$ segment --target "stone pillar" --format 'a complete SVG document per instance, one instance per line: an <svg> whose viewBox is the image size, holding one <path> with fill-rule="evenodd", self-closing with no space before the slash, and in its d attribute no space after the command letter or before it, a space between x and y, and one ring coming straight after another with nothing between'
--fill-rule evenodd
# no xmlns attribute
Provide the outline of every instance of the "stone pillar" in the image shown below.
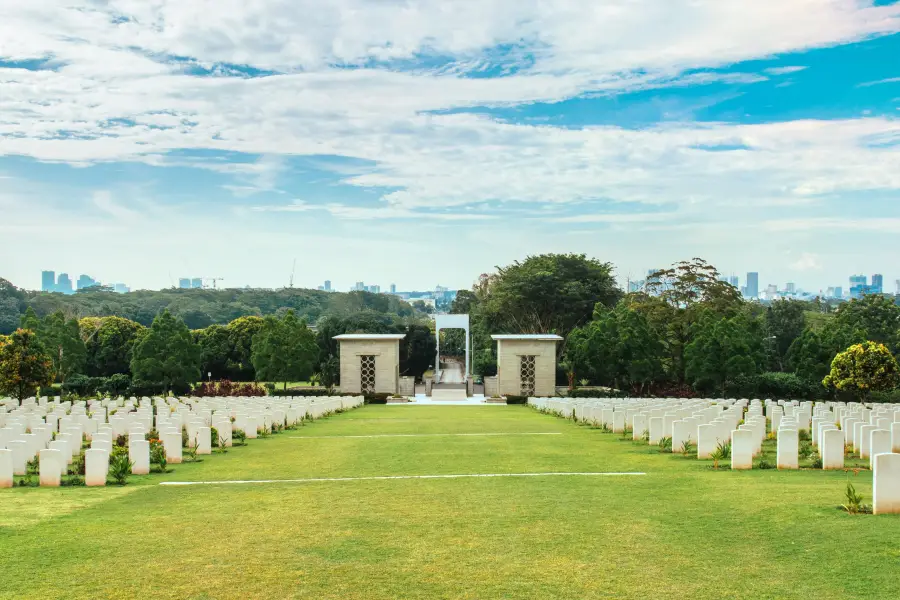
<svg viewBox="0 0 900 600"><path fill-rule="evenodd" d="M732 470L741 470L752 469L752 465L754 446L754 430L748 429L733 430L731 436L731 462Z"/></svg>
<svg viewBox="0 0 900 600"><path fill-rule="evenodd" d="M799 440L798 431L791 429L782 429L777 434L777 468L780 470L795 469L799 469L799 460L798 456Z"/></svg>
<svg viewBox="0 0 900 600"><path fill-rule="evenodd" d="M66 463L62 451L53 449L45 449L40 451L39 458L39 485L42 487L59 487L61 482L61 470L60 465L64 467Z"/></svg>
<svg viewBox="0 0 900 600"><path fill-rule="evenodd" d="M873 473L873 514L900 514L900 454L880 454L875 457Z"/></svg>
<svg viewBox="0 0 900 600"><path fill-rule="evenodd" d="M0 488L8 488L12 487L14 483L13 468L13 451L6 449L0 449Z"/></svg>
<svg viewBox="0 0 900 600"><path fill-rule="evenodd" d="M834 429L825 429L822 434L822 443L820 449L822 461L822 468L825 470L839 470L844 468L844 435L840 430Z"/></svg>
<svg viewBox="0 0 900 600"><path fill-rule="evenodd" d="M85 450L85 482L86 486L105 486L108 472L109 462L109 454L104 450L95 449Z"/></svg>
<svg viewBox="0 0 900 600"><path fill-rule="evenodd" d="M172 464L180 464L182 461L182 441L181 432L161 434L163 446L165 450L167 463Z"/></svg>
<svg viewBox="0 0 900 600"><path fill-rule="evenodd" d="M197 428L197 455L207 455L211 454L211 428L206 426Z"/></svg>
<svg viewBox="0 0 900 600"><path fill-rule="evenodd" d="M150 460L149 451L150 445L149 441L143 440L134 440L129 445L129 460L133 463L132 470L132 475L145 475L150 473Z"/></svg>
<svg viewBox="0 0 900 600"><path fill-rule="evenodd" d="M880 429L876 429L871 432L869 453L870 461L870 467L874 467L874 458L877 454L890 453L891 451L891 434L890 430Z"/></svg>

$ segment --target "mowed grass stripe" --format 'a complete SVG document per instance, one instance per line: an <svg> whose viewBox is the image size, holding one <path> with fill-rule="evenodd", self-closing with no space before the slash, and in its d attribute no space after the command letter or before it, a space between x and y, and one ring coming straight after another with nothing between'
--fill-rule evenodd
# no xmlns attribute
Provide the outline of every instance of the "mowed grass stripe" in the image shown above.
<svg viewBox="0 0 900 600"><path fill-rule="evenodd" d="M162 482L158 485L169 486L212 485L245 484L292 483L347 482L396 480L488 478L515 477L522 477L601 476L615 477L620 476L642 476L647 474L642 472L541 472L537 473L498 473L464 474L407 475L325 478L281 479L241 480L201 481L170 481Z"/></svg>
<svg viewBox="0 0 900 600"><path fill-rule="evenodd" d="M562 432L488 432L484 433L434 433L412 434L385 434L363 435L338 435L316 436L287 436L291 439L356 439L379 438L406 437L451 437L458 436L465 437L470 436L474 437L487 436L528 436L551 435L562 435Z"/></svg>

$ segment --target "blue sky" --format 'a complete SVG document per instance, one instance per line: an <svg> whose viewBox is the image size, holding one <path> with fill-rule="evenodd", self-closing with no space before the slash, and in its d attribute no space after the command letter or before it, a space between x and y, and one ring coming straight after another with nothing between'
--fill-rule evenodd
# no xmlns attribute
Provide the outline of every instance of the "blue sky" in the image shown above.
<svg viewBox="0 0 900 600"><path fill-rule="evenodd" d="M793 282L810 291L844 284L852 272L883 273L888 283L900 278L900 127L900 3L856 0L660 0L647 2L476 0L459 2L380 0L289 1L135 0L1 0L0 63L0 275L23 287L37 288L42 268L157 289L182 276L223 276L225 285L283 286L297 258L296 283L313 287L330 278L342 290L357 281L405 288L468 287L479 274L535 252L582 252L615 263L620 280L693 256L705 257L727 274L760 271L761 284Z"/></svg>

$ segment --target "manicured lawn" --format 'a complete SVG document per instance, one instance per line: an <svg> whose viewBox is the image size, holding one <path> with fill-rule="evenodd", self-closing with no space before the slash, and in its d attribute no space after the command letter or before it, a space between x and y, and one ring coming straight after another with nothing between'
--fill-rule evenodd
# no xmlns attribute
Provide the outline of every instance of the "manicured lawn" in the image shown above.
<svg viewBox="0 0 900 600"><path fill-rule="evenodd" d="M799 599L896 598L900 517L849 516L839 510L847 473L710 470L710 462L682 458L519 406L461 407L369 406L270 437L193 464L174 465L171 474L134 478L127 487L0 490L0 597L9 598L499 598L794 598ZM368 480L234 485L160 486L159 482L481 473L624 472L643 471L647 476ZM561 435L366 437L327 437L399 434L485 433L556 433ZM859 490L871 499L871 473L852 476Z"/></svg>

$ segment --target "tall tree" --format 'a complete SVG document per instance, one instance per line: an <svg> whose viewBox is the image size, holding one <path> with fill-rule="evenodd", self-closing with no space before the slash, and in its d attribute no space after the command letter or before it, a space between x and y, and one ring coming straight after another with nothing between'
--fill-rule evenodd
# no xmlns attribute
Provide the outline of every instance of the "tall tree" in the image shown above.
<svg viewBox="0 0 900 600"><path fill-rule="evenodd" d="M241 381L255 381L256 377L252 361L252 345L253 337L263 328L263 318L256 316L245 316L236 319L228 324L226 328L231 349L228 364L228 369L234 379Z"/></svg>
<svg viewBox="0 0 900 600"><path fill-rule="evenodd" d="M53 380L53 368L51 359L33 331L26 329L18 329L14 333L0 341L0 395L8 395L17 399L21 405L24 399L34 394L42 386L50 385Z"/></svg>
<svg viewBox="0 0 900 600"><path fill-rule="evenodd" d="M0 278L0 335L8 335L15 331L19 325L20 314L25 306L25 293L14 286L7 280Z"/></svg>
<svg viewBox="0 0 900 600"><path fill-rule="evenodd" d="M80 326L76 319L67 320L60 310L44 318L39 331L39 337L51 358L56 378L60 383L65 383L69 376L83 372L87 355L86 347L80 336Z"/></svg>
<svg viewBox="0 0 900 600"><path fill-rule="evenodd" d="M768 346L771 350L772 361L771 362L773 370L784 371L786 358L789 350L794 341L803 333L805 325L805 310L809 303L793 300L780 300L774 302L766 309L765 320L767 337L770 341Z"/></svg>
<svg viewBox="0 0 900 600"><path fill-rule="evenodd" d="M686 377L698 390L705 391L715 390L724 394L726 384L742 376L756 375L765 359L761 351L761 344L754 339L748 319L741 315L730 318L718 318L712 313L703 316L697 326L698 331L692 342L685 348L686 370Z"/></svg>
<svg viewBox="0 0 900 600"><path fill-rule="evenodd" d="M866 342L865 332L832 322L819 329L807 328L801 334L791 345L786 357L786 365L788 369L806 380L819 382L830 372L832 361L839 352L855 344Z"/></svg>
<svg viewBox="0 0 900 600"><path fill-rule="evenodd" d="M405 331L405 337L400 343L400 374L407 376L412 376L417 380L421 380L425 372L435 366L436 342L434 333L428 326L417 324L410 324Z"/></svg>
<svg viewBox="0 0 900 600"><path fill-rule="evenodd" d="M212 325L204 329L192 331L193 339L201 349L201 359L200 368L202 377L210 376L214 379L227 379L233 377L229 365L229 359L233 352L228 329L220 325Z"/></svg>
<svg viewBox="0 0 900 600"><path fill-rule="evenodd" d="M86 370L88 375L100 377L107 377L117 374L129 374L133 349L140 338L147 330L138 323L119 317L105 317L98 320L91 318L83 319L79 321L82 337L85 341L87 352Z"/></svg>
<svg viewBox="0 0 900 600"><path fill-rule="evenodd" d="M33 308L29 306L21 317L20 324L20 328L30 330L36 334L38 333L41 327L41 322Z"/></svg>
<svg viewBox="0 0 900 600"><path fill-rule="evenodd" d="M140 384L160 385L165 392L172 390L180 393L187 390L200 379L200 349L193 341L190 331L185 324L165 310L155 318L147 332L134 347L131 368L133 379Z"/></svg>
<svg viewBox="0 0 900 600"><path fill-rule="evenodd" d="M494 278L483 278L475 292L480 297L483 310L481 315L488 327L496 332L515 333L555 333L565 338L574 329L590 321L597 303L612 308L623 295L614 278L612 264L588 258L582 254L545 254L529 257L506 267L500 267Z"/></svg>
<svg viewBox="0 0 900 600"><path fill-rule="evenodd" d="M294 312L290 310L281 321L271 315L264 319L263 326L253 339L251 358L259 381L283 382L285 390L289 381L306 381L312 374L318 352L315 336L309 329L304 321L298 320Z"/></svg>
<svg viewBox="0 0 900 600"><path fill-rule="evenodd" d="M862 330L868 340L883 343L896 354L900 351L900 308L893 299L882 295L865 295L859 299L855 299L841 305L836 312L834 319L837 324L846 326L855 330Z"/></svg>

